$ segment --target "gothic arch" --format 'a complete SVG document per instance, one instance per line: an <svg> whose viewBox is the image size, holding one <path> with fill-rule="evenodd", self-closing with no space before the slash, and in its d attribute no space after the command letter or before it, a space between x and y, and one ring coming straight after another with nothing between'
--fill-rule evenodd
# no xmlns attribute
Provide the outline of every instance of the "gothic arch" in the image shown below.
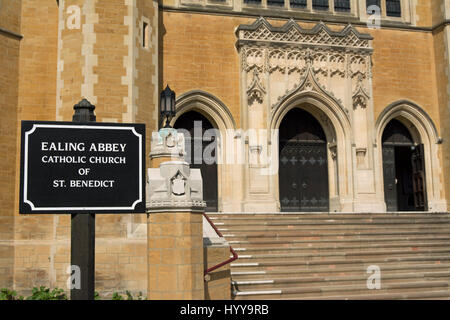
<svg viewBox="0 0 450 320"><path fill-rule="evenodd" d="M210 93L200 90L192 90L179 96L176 103L177 116L173 119L171 123L175 123L179 116L189 111L196 111L202 114L212 122L220 131L224 131L228 129L236 130L236 124L231 113L224 103Z"/></svg>
<svg viewBox="0 0 450 320"><path fill-rule="evenodd" d="M315 90L309 90L305 91L301 89L302 86L285 96L278 104L274 106L270 120L269 127L275 134L271 143L276 144L273 148L273 161L278 163L278 135L277 131L285 115L293 108L300 108L305 110L312 114L321 124L326 136L328 145L328 152L330 203L330 211L351 211L351 203L353 195L352 161L351 146L350 141L353 141L351 127L349 117L344 108L330 95L322 89L314 84ZM273 180L277 190L279 190L278 179Z"/></svg>
<svg viewBox="0 0 450 320"><path fill-rule="evenodd" d="M226 211L233 201L233 197L229 192L232 188L232 180L231 168L225 161L225 157L224 153L227 148L226 146L228 137L227 130L236 131L236 124L231 113L225 104L212 94L201 90L193 90L182 94L177 98L176 105L177 115L171 122L172 127L180 116L190 111L194 111L199 113L209 120L214 127L219 130L220 134L218 138L218 144L217 151L219 155L218 164L218 196L219 194L218 211Z"/></svg>
<svg viewBox="0 0 450 320"><path fill-rule="evenodd" d="M430 116L420 106L413 102L406 100L400 100L391 104L382 111L378 117L375 124L375 144L376 163L375 167L377 176L381 181L378 185L378 194L383 195L383 173L382 150L382 137L385 127L392 119L396 119L402 122L409 130L413 139L416 144L422 143L424 145L425 157L426 184L428 199L428 211L446 211L446 201L441 197L442 185L441 179L442 169L439 159L439 146L442 141L438 133L437 129Z"/></svg>

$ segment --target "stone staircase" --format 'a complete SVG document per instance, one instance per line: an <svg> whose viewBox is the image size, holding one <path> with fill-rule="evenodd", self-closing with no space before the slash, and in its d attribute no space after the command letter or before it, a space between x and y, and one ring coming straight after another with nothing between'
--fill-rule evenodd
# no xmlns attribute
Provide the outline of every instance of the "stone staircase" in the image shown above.
<svg viewBox="0 0 450 320"><path fill-rule="evenodd" d="M318 214L287 213L265 214L239 214L217 213L208 215L240 257L231 264L232 284L232 298L237 300L258 299L450 299L450 214L418 213L405 213L375 214ZM380 267L381 279L381 289L368 289L367 280L373 273L367 273L368 267L373 265Z"/></svg>

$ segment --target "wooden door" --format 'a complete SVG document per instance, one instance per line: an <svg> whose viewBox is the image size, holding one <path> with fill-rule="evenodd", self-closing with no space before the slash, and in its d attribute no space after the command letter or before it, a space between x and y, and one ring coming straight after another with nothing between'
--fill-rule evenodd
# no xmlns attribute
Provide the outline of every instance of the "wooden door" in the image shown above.
<svg viewBox="0 0 450 320"><path fill-rule="evenodd" d="M279 186L281 211L300 212L325 212L329 211L329 195L327 151L325 135L319 123L312 115L305 111L300 109L292 109L285 117L280 125L279 178Z"/></svg>
<svg viewBox="0 0 450 320"><path fill-rule="evenodd" d="M395 145L383 145L382 151L383 155L383 166L384 188L385 200L387 208L387 211L398 211L397 196L396 178L395 161Z"/></svg>
<svg viewBox="0 0 450 320"><path fill-rule="evenodd" d="M185 137L185 146L186 154L185 159L190 163L190 167L194 169L200 169L202 177L203 187L203 198L206 203L206 212L218 212L218 186L217 165L217 161L205 161L204 154L205 149L207 146L216 150L218 150L212 146L218 144L214 137L209 141L204 139L204 135L205 131L214 128L210 122L202 115L196 112L191 111L184 114L177 120L174 127L177 129L184 129L189 131L190 137ZM201 132L201 136L194 136L195 131L194 129L195 121L202 128ZM214 150L210 155L217 158L217 155Z"/></svg>
<svg viewBox="0 0 450 320"><path fill-rule="evenodd" d="M424 149L423 143L414 148L412 155L412 171L413 183L414 203L415 209L419 211L424 211L428 210L427 201L426 185L425 174Z"/></svg>

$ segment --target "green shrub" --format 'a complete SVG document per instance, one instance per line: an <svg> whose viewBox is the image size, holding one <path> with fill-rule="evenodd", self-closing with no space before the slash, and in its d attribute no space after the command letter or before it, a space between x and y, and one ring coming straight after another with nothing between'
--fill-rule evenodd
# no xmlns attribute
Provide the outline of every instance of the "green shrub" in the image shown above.
<svg viewBox="0 0 450 320"><path fill-rule="evenodd" d="M4 301L5 300L22 300L25 298L22 296L17 297L17 292L15 291L9 290L5 288L1 288L3 289L0 289L0 300Z"/></svg>
<svg viewBox="0 0 450 320"><path fill-rule="evenodd" d="M44 286L38 288L34 287L32 290L32 295L26 298L26 300L68 300L67 296L63 289L56 288L52 290ZM17 292L4 288L0 290L0 300L24 300L24 296L17 296ZM135 297L127 290L125 293L125 297L121 294L117 292L113 292L112 300L145 300L141 292ZM95 290L94 296L94 300L101 300L100 294Z"/></svg>
<svg viewBox="0 0 450 320"><path fill-rule="evenodd" d="M51 291L50 290L50 289L43 286L39 288L34 287L32 291L32 295L31 296L26 299L28 300L68 300L68 299L63 289L56 288Z"/></svg>
<svg viewBox="0 0 450 320"><path fill-rule="evenodd" d="M126 297L126 299L125 298L125 297L117 292L114 292L113 295L112 300L139 300L144 300L145 298L143 297L142 292L139 292L139 293L136 298L133 297L131 293L127 290L125 293Z"/></svg>
<svg viewBox="0 0 450 320"><path fill-rule="evenodd" d="M118 294L120 293L114 292L112 298L112 300L124 300L122 296L123 295Z"/></svg>

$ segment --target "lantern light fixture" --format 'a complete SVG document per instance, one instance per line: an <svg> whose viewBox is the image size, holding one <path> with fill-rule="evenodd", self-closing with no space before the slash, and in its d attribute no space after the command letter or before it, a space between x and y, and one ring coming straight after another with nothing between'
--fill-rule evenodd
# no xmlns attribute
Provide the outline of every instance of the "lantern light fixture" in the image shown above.
<svg viewBox="0 0 450 320"><path fill-rule="evenodd" d="M165 89L161 92L160 99L160 115L163 122L165 118L166 123L164 127L165 128L171 128L170 123L171 120L175 117L176 113L176 96L175 92L171 90L169 86L167 85Z"/></svg>

